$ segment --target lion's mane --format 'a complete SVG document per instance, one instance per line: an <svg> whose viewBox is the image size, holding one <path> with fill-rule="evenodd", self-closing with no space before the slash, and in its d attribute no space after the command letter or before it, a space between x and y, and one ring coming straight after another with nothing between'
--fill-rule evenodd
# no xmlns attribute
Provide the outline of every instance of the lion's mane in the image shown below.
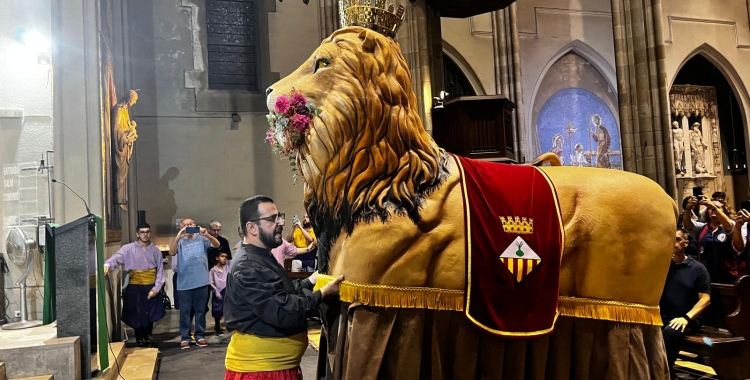
<svg viewBox="0 0 750 380"><path fill-rule="evenodd" d="M357 27L350 27L336 32L326 41L337 44L338 55L332 64L336 77L334 86L322 105L323 113L316 118L307 145L302 148L297 163L305 180L305 205L316 227L329 232L332 236L318 235L319 253L326 255L338 232L343 230L350 234L358 221L386 220L391 213L408 215L416 224L419 220L419 209L426 195L437 187L447 175L446 155L434 142L424 128L417 109L418 103L412 88L411 76L398 44L392 40L372 31ZM320 269L327 270L327 263L321 263Z"/></svg>

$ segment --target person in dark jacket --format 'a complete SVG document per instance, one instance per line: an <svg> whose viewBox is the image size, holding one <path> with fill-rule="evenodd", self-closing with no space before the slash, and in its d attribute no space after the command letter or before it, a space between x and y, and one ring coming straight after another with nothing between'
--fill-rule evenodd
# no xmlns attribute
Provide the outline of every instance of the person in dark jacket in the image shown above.
<svg viewBox="0 0 750 380"><path fill-rule="evenodd" d="M271 198L259 195L248 199L241 205L239 215L244 240L232 263L228 278L224 303L226 329L233 332L225 360L226 371L225 379L238 380L255 378L255 373L264 372L264 378L301 379L300 362L308 344L306 318L308 313L316 310L323 298L338 294L343 275L328 283L319 290L313 291L317 278L317 271L307 279L292 281L271 253L271 249L281 245L285 214L279 213Z"/></svg>

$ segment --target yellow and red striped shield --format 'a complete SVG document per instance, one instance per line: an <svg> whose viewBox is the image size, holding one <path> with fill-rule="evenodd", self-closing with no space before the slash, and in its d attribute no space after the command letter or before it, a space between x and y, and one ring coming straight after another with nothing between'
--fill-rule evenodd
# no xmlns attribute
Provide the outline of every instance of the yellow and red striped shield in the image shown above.
<svg viewBox="0 0 750 380"><path fill-rule="evenodd" d="M540 264L541 259L519 235L505 250L499 258L511 273L516 281L520 282L536 267Z"/></svg>

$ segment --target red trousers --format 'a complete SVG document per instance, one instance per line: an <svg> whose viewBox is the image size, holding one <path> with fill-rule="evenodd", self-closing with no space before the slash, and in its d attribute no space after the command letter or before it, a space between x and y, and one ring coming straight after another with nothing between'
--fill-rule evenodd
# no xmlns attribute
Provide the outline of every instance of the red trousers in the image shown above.
<svg viewBox="0 0 750 380"><path fill-rule="evenodd" d="M226 370L225 376L225 380L301 380L303 379L300 367L297 368L278 371L240 373Z"/></svg>

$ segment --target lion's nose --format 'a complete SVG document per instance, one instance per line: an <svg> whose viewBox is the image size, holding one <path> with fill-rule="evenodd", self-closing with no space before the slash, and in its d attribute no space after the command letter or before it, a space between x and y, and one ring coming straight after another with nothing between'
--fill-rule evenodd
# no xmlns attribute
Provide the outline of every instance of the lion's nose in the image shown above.
<svg viewBox="0 0 750 380"><path fill-rule="evenodd" d="M273 88L270 87L266 89L266 96L268 96L273 92Z"/></svg>

